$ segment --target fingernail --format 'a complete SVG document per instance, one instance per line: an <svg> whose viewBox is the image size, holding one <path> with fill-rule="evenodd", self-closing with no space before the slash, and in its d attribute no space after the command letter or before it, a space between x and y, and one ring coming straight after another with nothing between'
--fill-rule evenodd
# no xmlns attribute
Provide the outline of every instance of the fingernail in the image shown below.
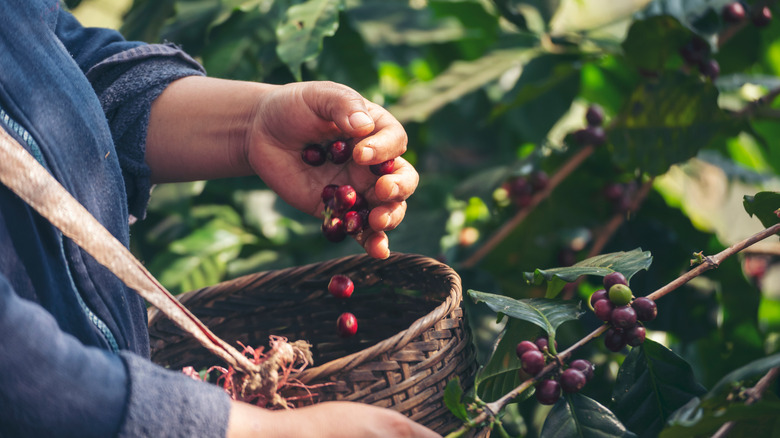
<svg viewBox="0 0 780 438"><path fill-rule="evenodd" d="M370 147L363 147L362 151L361 152L361 160L365 162L366 161L370 161L374 156L374 150Z"/></svg>
<svg viewBox="0 0 780 438"><path fill-rule="evenodd" d="M354 129L360 128L373 123L373 121L367 113L363 112L355 112L349 116L349 120L350 126Z"/></svg>
<svg viewBox="0 0 780 438"><path fill-rule="evenodd" d="M393 185L393 187L389 196L389 199L393 199L399 194L400 190L397 184L395 185Z"/></svg>

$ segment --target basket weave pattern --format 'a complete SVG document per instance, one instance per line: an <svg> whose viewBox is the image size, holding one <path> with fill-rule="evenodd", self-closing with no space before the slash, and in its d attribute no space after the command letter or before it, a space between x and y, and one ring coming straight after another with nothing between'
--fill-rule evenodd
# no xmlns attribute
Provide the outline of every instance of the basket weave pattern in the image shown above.
<svg viewBox="0 0 780 438"><path fill-rule="evenodd" d="M461 424L444 405L443 394L447 382L458 375L465 389L471 386L476 369L474 350L460 305L462 297L460 278L450 267L426 256L394 253L387 260L380 260L358 255L297 267L252 274L178 296L181 302L221 338L230 343L238 341L251 346L267 345L269 335L285 336L290 341L305 340L313 344L314 364L294 377L307 385L315 385L313 401L345 400L366 403L393 409L442 434L449 432ZM176 369L191 365L199 369L219 364L219 360L154 309L150 309L149 320L153 362ZM355 293L348 300L337 300L327 292L328 281L335 274L348 275L355 284ZM335 321L344 310L354 313L358 320L358 334L345 340L337 335ZM294 388L285 397L300 395Z"/></svg>

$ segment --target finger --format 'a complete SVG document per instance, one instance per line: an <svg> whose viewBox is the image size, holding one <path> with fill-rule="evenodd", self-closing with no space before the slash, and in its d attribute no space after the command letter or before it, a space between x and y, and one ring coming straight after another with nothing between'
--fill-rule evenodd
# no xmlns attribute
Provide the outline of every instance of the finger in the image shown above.
<svg viewBox="0 0 780 438"><path fill-rule="evenodd" d="M373 208L369 215L369 224L372 229L380 231L387 231L395 229L402 221L405 215L407 205L405 201L397 202L382 204Z"/></svg>
<svg viewBox="0 0 780 438"><path fill-rule="evenodd" d="M368 255L374 258L380 259L384 259L388 258L390 254L389 247L389 241L387 235L382 231L366 230L356 239L361 244Z"/></svg>
<svg viewBox="0 0 780 438"><path fill-rule="evenodd" d="M365 99L356 91L346 86L327 81L309 82L303 92L303 97L308 106L322 119L333 122L347 137L359 137L369 135L375 128L375 123L368 110Z"/></svg>
<svg viewBox="0 0 780 438"><path fill-rule="evenodd" d="M416 189L419 182L419 175L412 165L402 157L397 157L395 160L395 167L393 173L380 177L376 182L374 188L374 193L377 200L384 202L390 202L394 201L399 202L405 200L411 196Z"/></svg>
<svg viewBox="0 0 780 438"><path fill-rule="evenodd" d="M375 128L373 133L364 138L359 140L354 146L353 155L355 162L361 165L377 164L390 159L401 155L406 152L408 141L408 136L402 125L388 112L383 108L369 102L369 110L373 117L375 122Z"/></svg>

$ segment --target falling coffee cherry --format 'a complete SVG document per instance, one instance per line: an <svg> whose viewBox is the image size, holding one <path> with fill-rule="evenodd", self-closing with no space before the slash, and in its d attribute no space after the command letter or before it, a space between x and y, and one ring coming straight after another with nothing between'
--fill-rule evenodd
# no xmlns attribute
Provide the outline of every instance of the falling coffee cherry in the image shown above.
<svg viewBox="0 0 780 438"><path fill-rule="evenodd" d="M343 338L347 338L355 335L357 331L358 327L358 323L356 318L354 314L347 312L340 314L337 320L337 332L339 336Z"/></svg>
<svg viewBox="0 0 780 438"><path fill-rule="evenodd" d="M354 284L348 276L340 274L338 274L331 277L328 286L328 291L335 297L341 299L345 299L350 297L354 291Z"/></svg>

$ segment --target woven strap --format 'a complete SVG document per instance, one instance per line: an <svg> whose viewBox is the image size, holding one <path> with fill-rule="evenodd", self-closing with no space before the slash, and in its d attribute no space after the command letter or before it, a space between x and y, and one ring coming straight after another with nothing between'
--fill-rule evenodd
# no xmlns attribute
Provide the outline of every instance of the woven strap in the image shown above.
<svg viewBox="0 0 780 438"><path fill-rule="evenodd" d="M245 372L257 371L257 367L234 348L213 333L154 278L126 247L119 241L87 211L31 154L0 126L0 181L68 237L113 273L129 287L158 309L181 328L195 337L203 346L235 368Z"/></svg>

